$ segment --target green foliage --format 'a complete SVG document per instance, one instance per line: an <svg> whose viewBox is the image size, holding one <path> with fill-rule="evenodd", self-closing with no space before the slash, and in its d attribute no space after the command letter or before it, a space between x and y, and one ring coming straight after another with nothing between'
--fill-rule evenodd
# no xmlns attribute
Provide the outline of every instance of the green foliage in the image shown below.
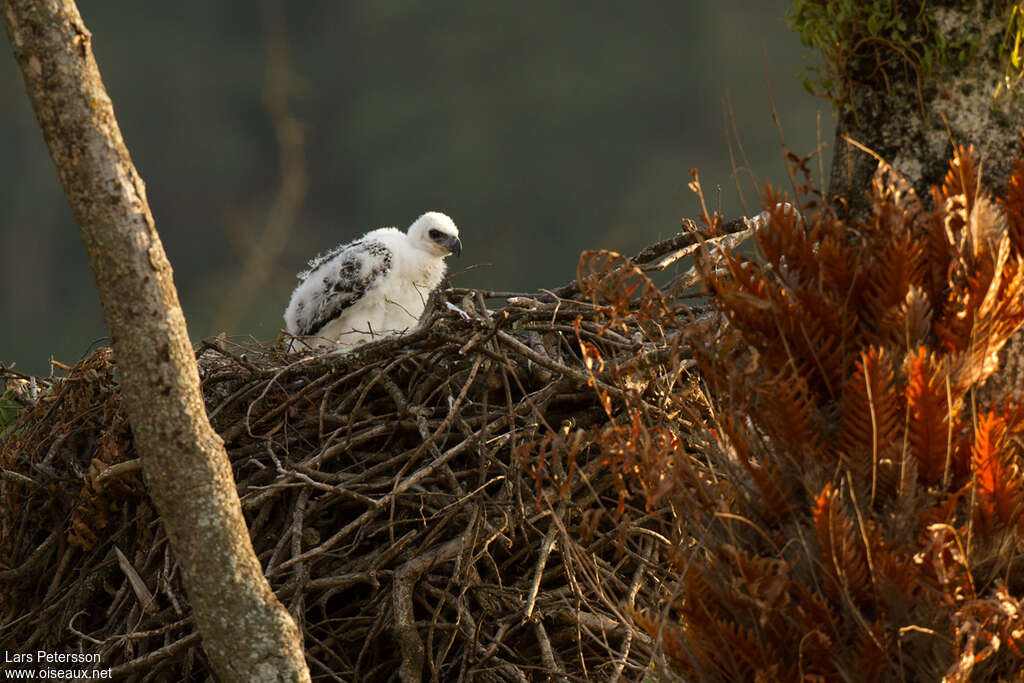
<svg viewBox="0 0 1024 683"><path fill-rule="evenodd" d="M1003 40L1000 46L1000 57L1004 63L1004 78L1000 88L1004 87L1010 92L1024 76L1024 62L1021 57L1021 44L1024 37L1024 10L1019 2L1013 4L1007 24ZM998 97L1000 89L996 89Z"/></svg>
<svg viewBox="0 0 1024 683"><path fill-rule="evenodd" d="M919 91L928 81L962 67L977 55L982 42L980 33L973 28L953 33L940 25L940 9L968 12L985 11L974 2L948 2L939 7L938 3L922 0L916 7L887 0L796 0L787 18L805 45L821 53L823 64L811 66L802 77L807 90L831 99L838 109L851 110L853 90L866 83L884 83L887 89L894 80L913 80ZM989 5L989 12L1007 13L1007 31L1000 54L1007 54L1007 85L1021 74L1019 53L1022 25L1019 3L997 0Z"/></svg>

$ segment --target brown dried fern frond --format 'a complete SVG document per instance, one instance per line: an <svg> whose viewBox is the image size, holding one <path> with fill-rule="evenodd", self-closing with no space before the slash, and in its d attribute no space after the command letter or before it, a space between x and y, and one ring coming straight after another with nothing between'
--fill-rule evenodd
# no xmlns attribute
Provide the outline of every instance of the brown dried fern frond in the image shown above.
<svg viewBox="0 0 1024 683"><path fill-rule="evenodd" d="M780 324L783 328L791 359L817 395L817 400L822 404L839 399L843 382L850 370L850 364L854 357L850 350L856 345L858 335L856 314L847 308L845 302L824 289L807 287L796 291L797 306L790 306L780 318Z"/></svg>
<svg viewBox="0 0 1024 683"><path fill-rule="evenodd" d="M889 165L881 162L872 178L870 192L872 211L871 218L861 224L863 234L869 239L878 244L883 245L895 239L898 240L918 233L924 225L927 215L915 190L908 180Z"/></svg>
<svg viewBox="0 0 1024 683"><path fill-rule="evenodd" d="M580 291L594 301L598 314L607 320L606 325L613 326L623 318L627 318L634 324L639 321L667 322L671 324L672 315L660 290L642 270L629 258L615 252L606 250L583 251L577 265L577 281ZM661 337L656 335L652 340L662 341ZM647 330L658 329L646 326Z"/></svg>
<svg viewBox="0 0 1024 683"><path fill-rule="evenodd" d="M826 454L825 439L817 421L814 397L803 377L792 370L767 379L757 388L757 413L754 417L758 424L776 445L775 457L800 465L810 460L819 460Z"/></svg>
<svg viewBox="0 0 1024 683"><path fill-rule="evenodd" d="M704 281L719 301L724 313L736 329L764 337L765 341L760 346L767 348L777 346L771 343L778 337L777 326L768 312L781 304L784 294L777 284L764 276L762 269L754 262L730 253L725 255L723 260L727 273L710 272L704 273Z"/></svg>
<svg viewBox="0 0 1024 683"><path fill-rule="evenodd" d="M902 432L904 411L900 403L895 384L895 373L891 356L882 348L870 347L862 352L853 374L847 382L842 396L840 428L835 440L836 447L846 456L845 461L862 475L873 482L873 491L877 480L878 460L902 439Z"/></svg>
<svg viewBox="0 0 1024 683"><path fill-rule="evenodd" d="M723 673L729 673L729 680L770 681L794 680L796 673L796 663L791 660L790 652L777 652L767 647L759 640L757 632L733 620L723 619L715 619L715 628L721 636L725 649L721 651L716 661Z"/></svg>
<svg viewBox="0 0 1024 683"><path fill-rule="evenodd" d="M948 480L957 464L954 457L958 446L962 427L959 419L962 403L962 398L950 381L945 364L933 353L922 346L908 356L904 369L907 385L905 390L908 421L907 427L910 450L916 459L920 481L928 486Z"/></svg>
<svg viewBox="0 0 1024 683"><path fill-rule="evenodd" d="M798 621L777 618L779 614L788 614L801 607L794 598L805 593L792 576L792 568L787 561L753 556L726 544L718 551L711 567L691 567L683 577L682 599L673 606L681 626L676 643L666 645L665 651L676 663L680 670L700 680L794 680L798 664L792 660L792 643L805 636ZM822 668L835 672L819 650L808 669L815 670ZM735 572L733 581L723 584L716 578L727 571ZM643 627L653 636L657 624L647 623ZM812 633L819 630L822 625L819 621L812 629Z"/></svg>
<svg viewBox="0 0 1024 683"><path fill-rule="evenodd" d="M974 515L975 522L984 535L990 535L999 528L1017 528L1024 531L1024 483L1019 466L1020 456L1018 443L1009 436L1005 417L994 412L989 412L978 417L974 435L972 451L972 465L976 493Z"/></svg>
<svg viewBox="0 0 1024 683"><path fill-rule="evenodd" d="M768 271L754 261L728 255L725 259L730 275L709 274L707 280L730 323L743 334L748 344L758 350L766 371L778 373L794 370L804 378L813 392L830 399L838 395L846 368L846 354L855 339L856 318L846 310L839 296L820 283L804 283L795 277L795 273L784 264L778 271Z"/></svg>
<svg viewBox="0 0 1024 683"><path fill-rule="evenodd" d="M763 193L762 202L768 219L761 228L755 231L755 238L765 262L775 269L779 269L784 266L799 274L800 278L806 280L816 280L821 268L816 256L818 244L824 236L823 227L835 225L822 222L805 223L801 215L794 211L783 194L775 190L769 184Z"/></svg>
<svg viewBox="0 0 1024 683"><path fill-rule="evenodd" d="M930 345L933 325L933 307L924 287L909 286L902 302L885 310L878 324L877 339L882 346L890 346L902 353L906 353L921 346Z"/></svg>
<svg viewBox="0 0 1024 683"><path fill-rule="evenodd" d="M713 504L706 492L704 483L694 472L689 462L690 457L678 435L666 428L648 427L638 411L633 411L629 424L610 424L595 437L600 449L601 463L615 475L616 486L620 496L617 514L622 514L629 497L639 489L649 509L655 509L670 492L686 490L695 496L699 505L709 506Z"/></svg>
<svg viewBox="0 0 1024 683"><path fill-rule="evenodd" d="M973 145L957 145L941 186L932 190L936 209L942 208L947 216L947 228L953 245L959 241L955 238L965 226L970 212L981 187L978 152Z"/></svg>
<svg viewBox="0 0 1024 683"><path fill-rule="evenodd" d="M959 194L948 195L946 187L942 192L936 191L936 217L941 217L951 253L948 293L936 322L936 333L945 348L955 352L969 351L958 373L964 383L971 384L983 381L994 369L998 352L1011 334L1021 325L1024 308L1020 300L1022 266L1012 244L1009 225L1021 216L1006 214L1021 209L1016 200L1001 204L992 200L980 186L980 178L973 178L978 188L971 193L961 188ZM955 167L950 171L954 186L970 179L954 173ZM958 167L964 174L977 172L970 163ZM945 193L945 203L939 207L938 202Z"/></svg>
<svg viewBox="0 0 1024 683"><path fill-rule="evenodd" d="M997 369L1002 349L1024 321L1024 270L1010 234L1024 223L1024 161L1011 199L996 203L982 186L975 150L959 147L943 186L933 190L934 208L926 210L905 180L882 163L871 187L874 212L866 222L850 227L828 214L800 220L776 205L782 196L768 190L769 218L756 232L762 259L725 255L726 269L706 273L706 284L732 331L716 332L716 339L730 341L716 353L705 346L696 354L721 404L715 435L721 451L721 516L737 523L728 527L698 520L688 527L702 549L730 546L760 559L782 557L773 537L801 538L813 561L802 569L813 590L796 581L788 589L798 600L777 603L778 619L759 624L738 622L757 634L761 649L770 651L781 622L801 622L796 605L814 605L834 651L837 671L862 673L864 660L886 658L879 670L897 676L908 660L894 650L909 647L919 654L909 671L934 676L946 671L955 652L938 635L951 632L951 614L978 596L974 586L990 587L994 569L1019 552L1002 532L1021 525L1024 478L1017 469L1024 411L996 397L992 415L975 424L977 391ZM719 568L736 585L746 586L750 562ZM735 618L737 596L718 596L719 619ZM785 500L811 502L800 512ZM927 632L902 629L928 623ZM700 628L716 628L709 615Z"/></svg>
<svg viewBox="0 0 1024 683"><path fill-rule="evenodd" d="M825 590L837 604L842 604L844 595L849 595L855 604L862 605L869 603L874 595L873 580L867 549L856 528L855 522L848 517L839 498L839 492L827 482L814 501L813 516L814 526L821 551L820 561L829 580L825 583Z"/></svg>
<svg viewBox="0 0 1024 683"><path fill-rule="evenodd" d="M750 442L751 436L737 424L738 420L728 416L721 416L720 421L721 430L728 441L728 448L733 449L741 465L749 474L769 515L768 521L774 524L786 519L794 512L791 498L792 492L775 459L768 458L756 463L751 455Z"/></svg>
<svg viewBox="0 0 1024 683"><path fill-rule="evenodd" d="M889 635L886 631L886 624L882 621L877 621L863 629L857 641L852 647L853 655L851 665L851 670L856 671L861 680L868 681L879 680L883 671L889 663L889 649L891 644Z"/></svg>
<svg viewBox="0 0 1024 683"><path fill-rule="evenodd" d="M827 222L831 225L823 232L823 236L816 246L816 257L822 276L821 285L828 287L831 294L837 301L849 302L847 309L855 308L862 295L862 291L869 278L864 266L865 254L852 246L853 238L848 235L850 228L829 214L818 218L807 219Z"/></svg>
<svg viewBox="0 0 1024 683"><path fill-rule="evenodd" d="M867 282L860 303L860 314L867 343L876 344L886 344L891 342L891 335L885 325L887 318L892 318L905 303L912 289L919 289L925 286L926 262L925 245L916 236L906 233L891 237L889 241L879 246L874 252L874 258L866 263L865 272Z"/></svg>
<svg viewBox="0 0 1024 683"><path fill-rule="evenodd" d="M999 354L1010 337L1024 325L1024 259L1015 256L1011 262L1008 239L1003 237L995 267L995 272L973 314L969 333L959 355L955 357L954 381L961 391L973 386L980 386L999 367ZM969 314L966 309L963 313L967 318Z"/></svg>

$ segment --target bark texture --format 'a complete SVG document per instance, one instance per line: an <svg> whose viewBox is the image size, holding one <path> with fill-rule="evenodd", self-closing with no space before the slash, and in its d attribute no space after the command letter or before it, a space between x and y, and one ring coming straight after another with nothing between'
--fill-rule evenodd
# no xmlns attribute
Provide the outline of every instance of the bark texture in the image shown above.
<svg viewBox="0 0 1024 683"><path fill-rule="evenodd" d="M973 144L980 153L983 186L999 197L1004 194L1015 158L1021 151L1021 135L1024 128L1024 83L1017 83L1012 91L1006 89L1006 59L999 51L1006 37L1010 3L999 0L980 0L974 4L955 0L929 0L919 8L915 2L903 10L914 39L907 42L912 51L902 47L904 57L883 63L868 56L838 71L849 77L842 91L849 93L849 106L840 103L829 191L829 195L844 197L851 218L864 218L872 208L867 195L878 160L845 141L848 136L878 154L912 183L921 198L927 203L929 187L942 184L955 145ZM1018 333L1005 345L1000 355L1000 370L992 376L982 392L982 398L1010 394L1024 397L1024 334ZM978 45L965 63L950 63L924 75L912 59L940 43L955 44L974 38ZM861 44L872 45L871 39L861 39Z"/></svg>
<svg viewBox="0 0 1024 683"><path fill-rule="evenodd" d="M863 216L868 209L867 191L878 161L845 142L846 135L874 151L910 180L924 199L930 186L941 183L955 144L974 144L981 152L983 181L992 191L1002 195L1020 146L1021 129L1024 125L1024 97L1017 91L998 90L1004 78L1005 64L998 51L1007 29L1008 3L991 0L983 0L970 9L957 0L930 0L919 13L916 3L907 18L909 24L917 16L918 38L908 46L923 55L925 41L957 43L975 35L979 44L965 64L937 65L931 73L923 73L912 52L904 50L905 58L893 59L883 65L867 56L856 64L846 64L843 70L848 78L849 106L840 110L829 192L847 198L852 216Z"/></svg>
<svg viewBox="0 0 1024 683"><path fill-rule="evenodd" d="M203 646L217 675L224 681L309 681L297 626L272 592L252 548L222 439L210 428L200 393L195 359L167 260L150 213L144 187L125 146L91 49L91 36L72 0L0 0L4 25L40 125L87 249L112 341L135 444L142 459L146 485L166 527L203 640Z"/></svg>

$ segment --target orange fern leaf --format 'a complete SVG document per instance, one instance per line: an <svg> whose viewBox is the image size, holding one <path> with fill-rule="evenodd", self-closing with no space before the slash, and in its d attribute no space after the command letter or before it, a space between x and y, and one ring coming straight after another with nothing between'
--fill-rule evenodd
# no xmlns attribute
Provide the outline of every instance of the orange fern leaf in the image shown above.
<svg viewBox="0 0 1024 683"><path fill-rule="evenodd" d="M680 647L674 648L670 655L684 671L694 672L698 678L710 678L713 672L723 675L721 657L723 643L717 621L724 616L732 616L729 607L723 603L718 581L712 582L705 574L707 570L693 568L682 572L683 599L673 605L680 621L678 631ZM659 629L648 630L654 637ZM665 627L666 633L673 630Z"/></svg>
<svg viewBox="0 0 1024 683"><path fill-rule="evenodd" d="M925 284L926 256L924 243L908 234L891 238L881 247L876 259L869 269L866 286L859 313L864 324L868 331L878 331L886 314L893 309L897 309L905 302L912 287L920 287ZM875 336L875 343L885 344L888 340L881 334Z"/></svg>
<svg viewBox="0 0 1024 683"><path fill-rule="evenodd" d="M593 299L599 313L605 314L609 319L609 324L614 324L619 318L631 316L643 320L660 320L672 316L659 289L642 270L627 257L612 251L602 250L583 251L577 266L577 280L580 291Z"/></svg>
<svg viewBox="0 0 1024 683"><path fill-rule="evenodd" d="M780 610L786 610L791 604L792 566L784 559L754 555L734 546L726 544L719 550L730 566L734 579L731 586L731 592L743 602L756 609L752 614L756 623L763 626L773 618Z"/></svg>
<svg viewBox="0 0 1024 683"><path fill-rule="evenodd" d="M854 469L863 475L870 476L877 471L877 460L901 437L903 413L895 387L895 377L891 357L881 348L871 347L862 352L853 374L847 382L842 398L842 411L840 429L836 439L836 446L846 455Z"/></svg>
<svg viewBox="0 0 1024 683"><path fill-rule="evenodd" d="M729 321L762 356L764 365L776 374L792 367L804 377L815 399L831 400L838 397L847 362L847 350L855 345L856 315L847 310L851 298L850 291L838 291L818 255L817 226L813 225L805 229L791 214L778 209L779 219L757 232L767 259L778 258L778 264L770 267L728 254L724 260L729 273L727 277L712 273L706 274L706 280ZM851 270L856 261L851 255L843 252L837 239L831 239L829 253L830 263L841 265L839 276L852 282L858 280Z"/></svg>
<svg viewBox="0 0 1024 683"><path fill-rule="evenodd" d="M998 368L1000 351L1009 339L1024 323L1024 261L1018 256L1009 261L1009 241L1004 239L1000 250L995 273L974 313L971 329L962 346L963 352L957 356L954 373L954 380L961 393L984 382Z"/></svg>
<svg viewBox="0 0 1024 683"><path fill-rule="evenodd" d="M816 246L821 236L820 231L821 225L817 223L805 225L799 216L787 206L785 196L777 192L769 185L763 194L762 201L770 218L763 227L755 232L755 238L766 262L778 271L783 262L801 272L805 266L810 266L816 271L819 267L816 256Z"/></svg>
<svg viewBox="0 0 1024 683"><path fill-rule="evenodd" d="M891 307L884 312L878 326L877 338L881 345L891 345L901 349L911 350L926 343L932 331L932 305L925 288L910 286L903 301L897 306Z"/></svg>
<svg viewBox="0 0 1024 683"><path fill-rule="evenodd" d="M805 379L791 370L782 373L773 379L766 380L758 390L760 407L756 410L756 418L759 425L782 448L775 452L779 456L788 455L799 466L807 455L818 458L825 452L824 441L820 428L815 419L815 405Z"/></svg>
<svg viewBox="0 0 1024 683"><path fill-rule="evenodd" d="M663 650L676 668L682 673L690 677L696 677L700 669L694 667L691 663L694 656L695 648L690 645L684 629L680 627L668 625L663 628L661 621L650 616L647 610L633 610L631 615L635 623L647 633L652 640L660 643Z"/></svg>
<svg viewBox="0 0 1024 683"><path fill-rule="evenodd" d="M796 298L799 306L792 306L781 319L793 357L804 376L809 379L821 402L838 399L842 388L842 381L848 371L848 364L854 356L850 352L854 345L857 326L857 316L847 311L846 306L833 295L821 289L808 287L799 289Z"/></svg>
<svg viewBox="0 0 1024 683"><path fill-rule="evenodd" d="M775 520L781 520L789 517L791 513L789 488L781 474L777 462L771 458L766 458L760 463L753 462L750 453L750 437L742 433L733 418L725 416L721 421L723 431L742 466L751 475L765 508Z"/></svg>
<svg viewBox="0 0 1024 683"><path fill-rule="evenodd" d="M713 272L706 274L704 281L709 286L726 316L735 327L753 337L764 337L767 341L761 346L768 346L779 337L773 318L765 313L781 302L783 295L777 286L765 278L763 271L757 264L731 254L726 254L723 261L729 272L728 278Z"/></svg>
<svg viewBox="0 0 1024 683"><path fill-rule="evenodd" d="M887 614L894 615L901 613L906 614L912 610L920 587L916 569L903 549L897 544L883 541L877 526L869 523L868 531L874 572L876 579L876 595L879 603Z"/></svg>
<svg viewBox="0 0 1024 683"><path fill-rule="evenodd" d="M972 207L980 186L978 166L979 156L973 145L966 146L958 145L954 150L954 156L950 161L948 170L939 193L944 202L952 202L952 204L965 210L964 220Z"/></svg>
<svg viewBox="0 0 1024 683"><path fill-rule="evenodd" d="M880 162L871 181L872 220L862 225L866 234L874 241L884 244L911 234L913 228L924 215L924 210L915 190L908 180L885 162Z"/></svg>
<svg viewBox="0 0 1024 683"><path fill-rule="evenodd" d="M1024 483L1017 463L1016 448L1008 437L1006 421L993 411L978 417L972 454L972 464L977 495L976 499L975 518L981 529L990 532L995 530L997 526L1022 525L1021 513L1024 509Z"/></svg>
<svg viewBox="0 0 1024 683"><path fill-rule="evenodd" d="M845 300L856 301L860 300L860 293L867 279L860 250L850 244L846 234L847 226L833 218L823 217L816 219L829 225L818 243L816 256L822 278L836 295Z"/></svg>
<svg viewBox="0 0 1024 683"><path fill-rule="evenodd" d="M879 680L881 673L887 662L887 650L890 644L886 631L884 622L876 622L861 630L853 651L854 655L854 666L852 670L856 672L858 679L864 681Z"/></svg>
<svg viewBox="0 0 1024 683"><path fill-rule="evenodd" d="M729 674L725 680L747 680L751 681L766 680L778 681L794 679L795 667L787 653L777 652L761 643L754 632L731 619L726 618L716 620L718 632L726 643L728 649L719 653L719 663L722 670Z"/></svg>
<svg viewBox="0 0 1024 683"><path fill-rule="evenodd" d="M852 521L844 511L837 492L828 482L814 501L813 517L816 533L822 553L821 558L823 565L833 581L826 584L826 590L834 601L841 602L842 592L847 591L857 604L863 604L873 597L872 578L866 549Z"/></svg>
<svg viewBox="0 0 1024 683"><path fill-rule="evenodd" d="M954 394L951 386L947 392L948 375L942 364L923 346L909 356L905 369L907 380L905 394L909 413L908 436L911 451L917 460L919 480L926 485L938 484L948 477L954 464L953 458L960 434L959 415L961 406L960 395Z"/></svg>

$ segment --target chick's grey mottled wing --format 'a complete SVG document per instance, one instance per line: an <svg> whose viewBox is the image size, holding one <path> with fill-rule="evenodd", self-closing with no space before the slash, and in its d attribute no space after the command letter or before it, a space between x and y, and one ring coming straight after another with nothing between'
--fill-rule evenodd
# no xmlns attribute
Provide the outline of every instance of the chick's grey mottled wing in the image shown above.
<svg viewBox="0 0 1024 683"><path fill-rule="evenodd" d="M385 277L392 267L393 256L390 249L381 241L373 239L362 239L340 247L310 262L310 270L304 274L302 286L310 288L307 310L300 312L297 320L300 334L306 336L316 335L325 325L338 318L359 301Z"/></svg>

